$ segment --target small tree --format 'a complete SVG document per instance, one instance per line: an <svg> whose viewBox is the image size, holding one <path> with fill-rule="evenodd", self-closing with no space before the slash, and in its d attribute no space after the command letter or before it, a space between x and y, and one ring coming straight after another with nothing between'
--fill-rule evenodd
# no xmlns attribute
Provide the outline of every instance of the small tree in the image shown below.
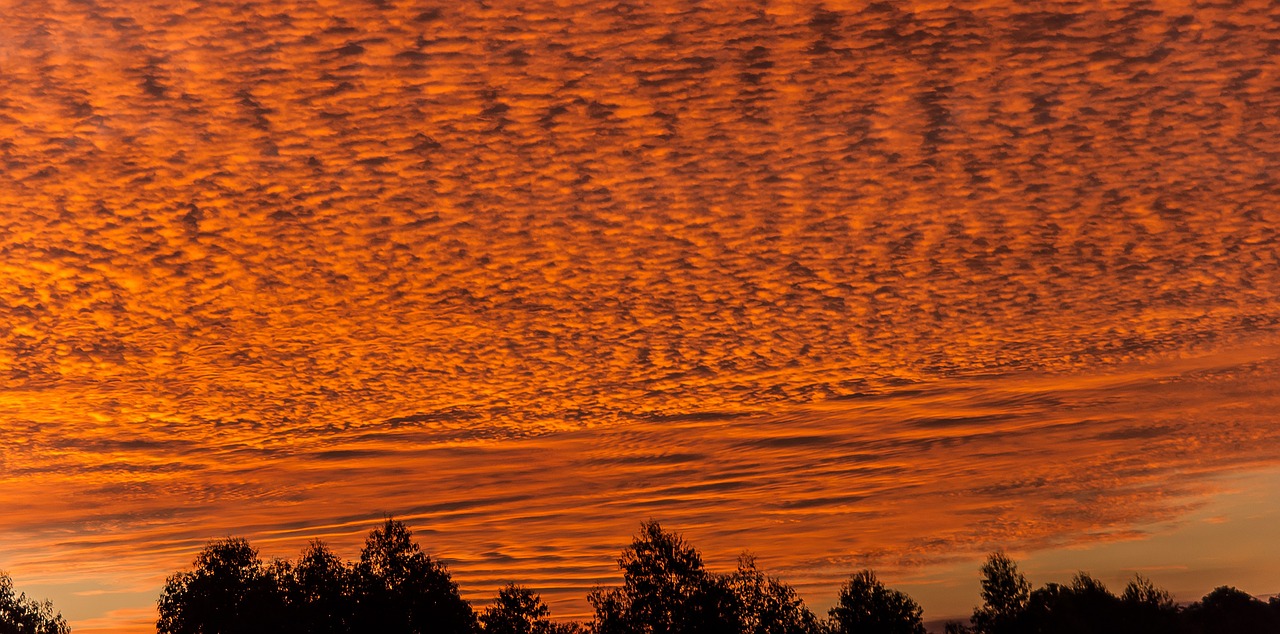
<svg viewBox="0 0 1280 634"><path fill-rule="evenodd" d="M885 587L870 570L862 570L850 578L841 589L837 605L829 611L831 630L838 634L925 634L920 606L905 593Z"/></svg>
<svg viewBox="0 0 1280 634"><path fill-rule="evenodd" d="M49 601L38 601L28 598L25 593L16 594L12 581L8 574L0 571L0 634L69 634L70 629L60 613L56 612Z"/></svg>
<svg viewBox="0 0 1280 634"><path fill-rule="evenodd" d="M1003 634L1016 631L1017 621L1026 609L1030 596L1030 584L1026 578L1019 570L1015 562L1002 552L991 553L986 563L980 569L983 575L981 596L984 604L975 610L971 620L976 632L983 634Z"/></svg>

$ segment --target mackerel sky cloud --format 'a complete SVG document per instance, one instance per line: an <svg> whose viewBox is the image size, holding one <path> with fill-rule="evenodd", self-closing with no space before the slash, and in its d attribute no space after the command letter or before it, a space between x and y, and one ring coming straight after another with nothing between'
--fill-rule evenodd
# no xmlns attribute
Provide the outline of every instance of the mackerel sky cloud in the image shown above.
<svg viewBox="0 0 1280 634"><path fill-rule="evenodd" d="M649 516L684 531L720 566L748 548L819 605L854 568L871 564L904 581L1000 547L1022 552L1142 540L1192 517L1231 475L1278 468L1280 392L1280 161L1279 8L1269 3L725 2L52 1L0 5L0 509L0 568L51 593L79 631L147 631L159 585L212 537L246 534L269 556L287 557L318 536L347 556L386 512L407 521L478 602L508 579L542 590L558 616L583 616L587 588L614 580L613 555ZM969 587L939 610L963 613Z"/></svg>

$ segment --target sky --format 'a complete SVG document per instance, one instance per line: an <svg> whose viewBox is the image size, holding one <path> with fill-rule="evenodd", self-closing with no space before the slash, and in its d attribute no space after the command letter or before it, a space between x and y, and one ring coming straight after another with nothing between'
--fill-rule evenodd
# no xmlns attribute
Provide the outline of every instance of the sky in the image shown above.
<svg viewBox="0 0 1280 634"><path fill-rule="evenodd" d="M587 617L586 591L619 580L613 559L646 518L682 532L721 570L746 549L823 611L849 574L865 566L921 599L928 618L963 616L978 601L976 565L998 547L1025 559L1034 583L1065 579L1083 566L1116 585L1138 570L1190 601L1223 582L1260 594L1280 592L1280 549L1265 539L1280 486L1280 118L1280 6L1267 2L866 2L253 0L0 1L0 558L20 590L52 598L77 631L118 634L153 630L159 588L213 537L246 536L268 557L292 557L314 537L353 559L366 533L388 513L405 521L479 606L509 579L542 591L556 617Z"/></svg>

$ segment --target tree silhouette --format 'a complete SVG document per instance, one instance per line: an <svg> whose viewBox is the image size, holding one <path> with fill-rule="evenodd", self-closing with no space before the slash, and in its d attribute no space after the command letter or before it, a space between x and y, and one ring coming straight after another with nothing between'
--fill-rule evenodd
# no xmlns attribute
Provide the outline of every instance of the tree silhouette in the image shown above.
<svg viewBox="0 0 1280 634"><path fill-rule="evenodd" d="M283 629L282 618L285 606L279 583L263 566L257 551L243 538L228 538L210 543L197 557L192 571L176 573L167 580L160 599L157 631L161 634L233 634L278 632Z"/></svg>
<svg viewBox="0 0 1280 634"><path fill-rule="evenodd" d="M829 611L831 630L838 634L925 634L920 606L905 593L885 587L870 570L862 570L851 577L841 589L837 605Z"/></svg>
<svg viewBox="0 0 1280 634"><path fill-rule="evenodd" d="M371 532L361 553L357 567L358 607L357 617L362 631L374 631L384 634L419 634L432 633L467 634L478 630L476 616L469 603L462 599L445 566L422 553L404 524L388 518L382 527Z"/></svg>
<svg viewBox="0 0 1280 634"><path fill-rule="evenodd" d="M245 539L231 538L211 542L197 555L191 569L169 577L158 602L157 634L365 634L588 634L581 624L551 622L548 607L536 592L515 584L506 585L478 619L443 565L422 552L404 524L389 518L369 533L357 564L347 564L318 540L306 546L295 562L276 560L266 566ZM697 549L653 520L646 522L617 560L624 582L618 588L597 588L587 597L595 612L590 634L924 634L921 606L904 593L885 587L869 569L858 572L844 584L828 618L820 622L791 587L759 569L753 556L743 554L735 571L724 575L707 571ZM981 567L982 604L974 610L970 625L947 623L948 634L1280 634L1280 596L1266 603L1232 587L1219 587L1185 609L1180 609L1169 593L1138 574L1117 597L1099 580L1082 572L1066 584L1048 583L1034 591L1013 560L997 551ZM14 592L11 579L0 572L0 634L68 634L69 627L49 602L36 602Z"/></svg>
<svg viewBox="0 0 1280 634"><path fill-rule="evenodd" d="M494 602L480 615L479 620L485 634L578 634L581 630L576 624L558 623L548 620L549 609L536 592L513 583L501 588Z"/></svg>
<svg viewBox="0 0 1280 634"><path fill-rule="evenodd" d="M990 554L987 561L980 569L983 575L981 596L984 604L975 610L971 619L975 631L984 634L1011 634L1018 631L1018 620L1025 610L1030 598L1030 585L1025 576L1020 573L1015 562L1001 551Z"/></svg>
<svg viewBox="0 0 1280 634"><path fill-rule="evenodd" d="M1213 590L1199 601L1188 607L1185 613L1187 623L1198 632L1205 634L1273 634L1280 631L1280 621L1266 603L1234 587L1222 586Z"/></svg>
<svg viewBox="0 0 1280 634"><path fill-rule="evenodd" d="M1148 579L1136 573L1134 579L1127 584L1120 598L1123 608L1121 630L1129 634L1158 634L1177 631L1179 620L1178 607L1169 592L1157 587Z"/></svg>
<svg viewBox="0 0 1280 634"><path fill-rule="evenodd" d="M618 560L624 576L624 585L619 588L594 590L587 599L596 611L592 629L595 634L737 634L737 625L732 598L726 586L704 569L700 554L677 534L664 531L658 522L651 520L642 524L640 532Z"/></svg>
<svg viewBox="0 0 1280 634"><path fill-rule="evenodd" d="M316 634L336 634L355 631L356 601L355 597L356 581L354 571L320 541L312 541L302 552L296 564L283 563L277 577L282 580L282 588L288 608L291 626L305 632Z"/></svg>
<svg viewBox="0 0 1280 634"><path fill-rule="evenodd" d="M1031 593L1024 613L1018 620L1018 630L1035 634L1069 634L1077 632L1089 632L1097 634L1119 633L1124 631L1121 616L1122 601L1110 592L1102 582L1084 573L1078 573L1069 585L1050 583Z"/></svg>
<svg viewBox="0 0 1280 634"><path fill-rule="evenodd" d="M737 570L723 579L734 601L733 608L738 623L737 630L743 634L810 634L818 631L819 627L816 617L805 605L793 588L759 570L753 556L744 554L740 557Z"/></svg>
<svg viewBox="0 0 1280 634"><path fill-rule="evenodd" d="M49 601L40 602L27 597L25 593L16 594L12 581L8 574L0 571L0 634L69 634L70 630L60 613L56 612Z"/></svg>

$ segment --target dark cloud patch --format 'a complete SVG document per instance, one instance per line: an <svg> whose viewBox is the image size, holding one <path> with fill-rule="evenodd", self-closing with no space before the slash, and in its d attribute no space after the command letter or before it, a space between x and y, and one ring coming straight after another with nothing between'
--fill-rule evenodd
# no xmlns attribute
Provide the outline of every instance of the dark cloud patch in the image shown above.
<svg viewBox="0 0 1280 634"><path fill-rule="evenodd" d="M753 439L740 442L737 445L746 448L768 449L772 448L783 449L793 449L811 447L824 447L839 446L847 443L850 438L846 435L810 435L808 436L790 436L772 437Z"/></svg>

